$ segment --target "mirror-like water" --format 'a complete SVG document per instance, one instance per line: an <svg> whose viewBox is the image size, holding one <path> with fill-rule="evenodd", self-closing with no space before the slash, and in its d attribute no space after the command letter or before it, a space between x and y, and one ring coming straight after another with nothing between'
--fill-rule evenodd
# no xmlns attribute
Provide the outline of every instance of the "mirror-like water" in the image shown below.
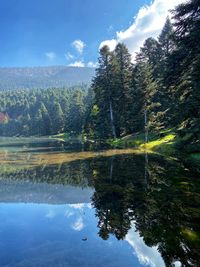
<svg viewBox="0 0 200 267"><path fill-rule="evenodd" d="M27 267L32 266L94 267L115 267L150 266L154 267L171 266L198 266L199 260L199 217L200 191L197 174L184 166L181 161L167 159L155 154L147 154L141 151L127 150L121 150L98 152L77 152L84 149L81 144L65 144L58 142L36 140L29 142L25 140L9 142L3 141L0 145L0 160L1 164L0 177L0 266L23 266Z"/></svg>

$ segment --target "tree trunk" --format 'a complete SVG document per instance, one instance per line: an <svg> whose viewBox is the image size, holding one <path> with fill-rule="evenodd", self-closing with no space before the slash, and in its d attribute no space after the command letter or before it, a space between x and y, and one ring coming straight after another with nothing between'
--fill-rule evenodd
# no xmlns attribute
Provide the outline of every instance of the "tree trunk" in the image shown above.
<svg viewBox="0 0 200 267"><path fill-rule="evenodd" d="M115 140L116 138L116 132L114 124L113 113L112 105L111 101L109 102L110 114L111 125L112 133Z"/></svg>

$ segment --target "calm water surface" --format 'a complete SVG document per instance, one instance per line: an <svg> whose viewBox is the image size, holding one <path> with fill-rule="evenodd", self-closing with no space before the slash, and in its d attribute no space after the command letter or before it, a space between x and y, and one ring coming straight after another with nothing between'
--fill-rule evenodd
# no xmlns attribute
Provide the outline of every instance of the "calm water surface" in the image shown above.
<svg viewBox="0 0 200 267"><path fill-rule="evenodd" d="M19 139L15 140L3 139L0 143L0 267L58 266L69 267L133 267L146 266L158 267L167 266L199 266L200 241L199 236L199 217L200 191L197 172L184 164L182 160L170 160L155 154L149 154L128 150L101 152L83 152L88 148L79 143L65 143L56 141Z"/></svg>

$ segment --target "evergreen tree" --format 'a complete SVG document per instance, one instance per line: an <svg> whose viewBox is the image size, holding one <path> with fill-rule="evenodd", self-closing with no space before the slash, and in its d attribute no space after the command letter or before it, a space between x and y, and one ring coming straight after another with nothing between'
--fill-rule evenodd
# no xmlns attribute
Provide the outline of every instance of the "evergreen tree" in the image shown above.
<svg viewBox="0 0 200 267"><path fill-rule="evenodd" d="M51 112L50 119L51 117L52 125L52 134L61 133L63 131L64 123L63 114L60 104L57 102L55 102L52 107Z"/></svg>
<svg viewBox="0 0 200 267"><path fill-rule="evenodd" d="M116 48L114 52L116 59L116 64L117 68L116 69L114 87L115 85L115 90L114 107L117 119L116 124L117 132L117 136L120 136L122 134L126 134L131 132L132 126L132 117L131 108L133 99L132 98L132 79L133 67L131 61L131 56L127 48L124 44L120 43L116 46Z"/></svg>
<svg viewBox="0 0 200 267"><path fill-rule="evenodd" d="M161 53L162 53L162 59L167 59L172 52L175 48L175 36L172 24L168 16L165 23L165 24L158 39L159 44Z"/></svg>
<svg viewBox="0 0 200 267"><path fill-rule="evenodd" d="M80 134L82 132L84 123L85 109L83 101L83 94L79 91L78 91L74 93L73 98L70 107L69 125L68 123L67 128L67 129L72 132L76 134Z"/></svg>
<svg viewBox="0 0 200 267"><path fill-rule="evenodd" d="M173 11L174 26L176 27L176 31L177 50L176 55L178 59L179 71L177 77L177 85L176 83L177 91L176 95L178 98L178 102L179 110L185 111L180 113L176 110L177 114L180 124L180 132L181 136L185 136L186 144L190 144L190 149L195 151L200 149L200 133L199 129L200 121L200 97L199 93L200 83L199 79L200 75L200 48L199 44L200 28L200 2L197 0L190 0L189 2L181 4Z"/></svg>
<svg viewBox="0 0 200 267"><path fill-rule="evenodd" d="M94 103L98 112L96 112L93 125L95 125L95 130L97 137L104 138L112 137L116 138L116 120L114 106L114 100L115 96L114 85L115 77L116 61L113 53L109 51L109 47L105 46L100 49L99 65L96 71L96 75L93 81L92 87L94 91L95 95L94 99Z"/></svg>

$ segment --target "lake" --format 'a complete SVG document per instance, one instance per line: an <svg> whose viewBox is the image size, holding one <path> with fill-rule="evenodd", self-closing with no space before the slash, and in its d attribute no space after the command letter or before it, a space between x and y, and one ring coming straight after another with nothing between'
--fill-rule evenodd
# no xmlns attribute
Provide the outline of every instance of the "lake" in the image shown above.
<svg viewBox="0 0 200 267"><path fill-rule="evenodd" d="M149 266L153 267L172 266L199 266L200 243L199 232L200 213L199 209L200 199L200 189L197 171L185 165L184 160L167 158L157 154L134 149L114 150L93 150L89 147L79 142L66 142L41 138L28 139L24 138L12 139L6 138L0 140L0 256L0 267L7 267L54 266L73 267L130 267Z"/></svg>

